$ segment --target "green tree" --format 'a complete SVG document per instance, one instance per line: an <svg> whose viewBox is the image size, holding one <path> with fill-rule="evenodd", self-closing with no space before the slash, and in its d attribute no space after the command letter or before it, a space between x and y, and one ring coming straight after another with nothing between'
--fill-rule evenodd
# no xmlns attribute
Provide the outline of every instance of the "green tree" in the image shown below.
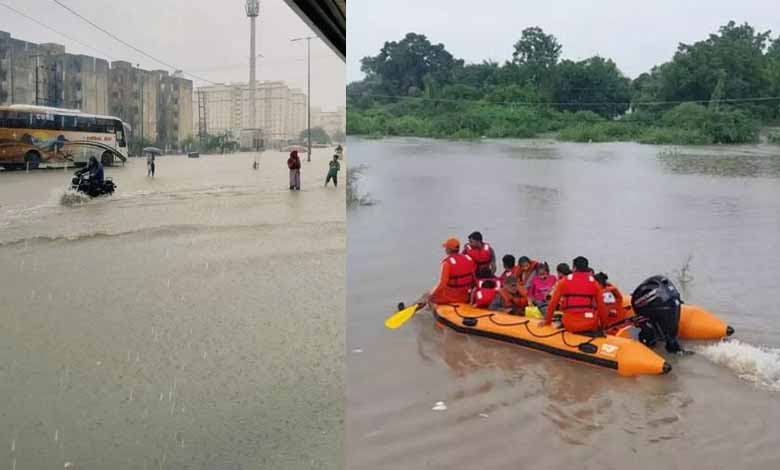
<svg viewBox="0 0 780 470"><path fill-rule="evenodd" d="M411 89L426 90L431 84L446 84L451 82L454 69L463 65L463 61L455 59L445 48L443 44L433 44L423 35L409 32L400 42L386 42L377 56L361 58L361 69L366 75L367 80L373 83L375 89L385 94L396 95L408 95Z"/></svg>
<svg viewBox="0 0 780 470"><path fill-rule="evenodd" d="M615 117L624 113L628 109L631 98L630 80L626 78L611 59L605 59L597 56L578 62L564 60L557 66L554 87L554 98L557 103L556 107L563 111L591 111L605 117Z"/></svg>
<svg viewBox="0 0 780 470"><path fill-rule="evenodd" d="M319 144L331 144L331 139L325 130L321 127L311 127L311 142ZM301 142L306 142L308 135L308 130L304 129L301 133L299 138Z"/></svg>
<svg viewBox="0 0 780 470"><path fill-rule="evenodd" d="M522 31L520 40L515 43L512 62L528 74L529 79L538 86L543 86L550 83L551 74L559 59L562 47L554 36L546 34L540 27L529 27Z"/></svg>
<svg viewBox="0 0 780 470"><path fill-rule="evenodd" d="M333 142L342 143L346 141L346 135L344 131L340 130L337 130L332 136L332 138Z"/></svg>

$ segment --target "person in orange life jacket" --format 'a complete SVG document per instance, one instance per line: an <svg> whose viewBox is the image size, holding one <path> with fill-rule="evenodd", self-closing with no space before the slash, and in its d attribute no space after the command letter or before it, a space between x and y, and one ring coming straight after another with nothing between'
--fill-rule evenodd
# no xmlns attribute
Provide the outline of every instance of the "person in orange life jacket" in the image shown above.
<svg viewBox="0 0 780 470"><path fill-rule="evenodd" d="M553 314L559 307L563 314L562 322L565 330L574 333L601 330L601 319L606 318L606 309L603 301L602 290L592 275L588 266L588 260L581 256L573 259L574 272L559 280L554 290L544 320L540 321L539 326L549 325L552 321Z"/></svg>
<svg viewBox="0 0 780 470"><path fill-rule="evenodd" d="M492 302L488 308L490 310L501 311L517 315L525 315L525 308L528 304L528 298L519 287L517 278L511 274L505 280L504 284L497 292Z"/></svg>
<svg viewBox="0 0 780 470"><path fill-rule="evenodd" d="M606 309L606 318L602 320L602 324L606 328L616 323L623 321L626 317L626 312L623 303L623 296L619 289L608 281L608 275L602 271L593 276L603 290L603 299Z"/></svg>
<svg viewBox="0 0 780 470"><path fill-rule="evenodd" d="M474 231L468 237L468 242L465 247L464 245L463 254L468 255L473 259L476 264L476 269L478 272L486 269L490 272L490 277L494 276L496 270L495 255L494 251L488 243L484 242L483 241L482 233Z"/></svg>
<svg viewBox="0 0 780 470"><path fill-rule="evenodd" d="M436 304L459 303L468 303L470 299L470 292L475 284L475 263L470 257L459 253L460 245L457 239L451 238L443 243L446 255L441 264L441 271L439 283L428 293L424 294L418 302L423 303L430 302Z"/></svg>
<svg viewBox="0 0 780 470"><path fill-rule="evenodd" d="M539 262L531 259L526 256L522 256L518 258L514 273L523 287L527 290L530 286L531 281L535 275Z"/></svg>
<svg viewBox="0 0 780 470"><path fill-rule="evenodd" d="M500 288L503 282L500 278L496 277L490 272L488 268L483 268L475 272L476 284L476 288L482 287L484 283L489 281L494 283L496 288Z"/></svg>
<svg viewBox="0 0 780 470"><path fill-rule="evenodd" d="M471 297L471 305L477 308L487 309L492 303L497 294L498 287L496 281L493 279L485 279L483 280L478 280L478 286L472 290Z"/></svg>
<svg viewBox="0 0 780 470"><path fill-rule="evenodd" d="M515 267L515 258L512 254L507 254L502 257L502 262L504 269L503 273L498 277L503 283L507 277L511 275Z"/></svg>
<svg viewBox="0 0 780 470"><path fill-rule="evenodd" d="M553 289L558 279L550 275L549 270L549 266L545 261L544 263L540 263L537 269L537 275L532 279L530 287L528 291L529 301L538 307L543 314L546 313L546 307L551 295Z"/></svg>

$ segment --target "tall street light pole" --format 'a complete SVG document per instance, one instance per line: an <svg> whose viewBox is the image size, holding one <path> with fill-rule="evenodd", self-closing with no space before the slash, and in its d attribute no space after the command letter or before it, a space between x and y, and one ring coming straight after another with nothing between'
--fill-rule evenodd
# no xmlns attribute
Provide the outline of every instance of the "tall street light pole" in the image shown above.
<svg viewBox="0 0 780 470"><path fill-rule="evenodd" d="M305 39L307 42L307 115L307 161L311 162L311 99L310 76L310 40L317 37L315 36L307 36L309 37L304 37L292 39L291 42L301 41Z"/></svg>

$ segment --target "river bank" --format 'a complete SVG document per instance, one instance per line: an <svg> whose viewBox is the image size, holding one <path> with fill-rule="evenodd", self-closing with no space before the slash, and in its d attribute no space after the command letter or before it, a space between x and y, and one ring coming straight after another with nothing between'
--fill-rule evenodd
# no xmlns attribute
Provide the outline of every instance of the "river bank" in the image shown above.
<svg viewBox="0 0 780 470"><path fill-rule="evenodd" d="M398 116L396 110L379 108L364 110L350 110L348 114L348 131L351 136L375 139L385 137L414 137L456 140L470 140L490 138L528 138L551 137L562 142L633 142L658 145L684 145L780 143L780 131L775 127L758 122L739 110L713 111L698 104L683 104L661 114L640 113L623 115L620 119L608 119L591 112L572 113L529 109L504 109L500 107L471 106L456 110L450 108L437 115L429 110Z"/></svg>

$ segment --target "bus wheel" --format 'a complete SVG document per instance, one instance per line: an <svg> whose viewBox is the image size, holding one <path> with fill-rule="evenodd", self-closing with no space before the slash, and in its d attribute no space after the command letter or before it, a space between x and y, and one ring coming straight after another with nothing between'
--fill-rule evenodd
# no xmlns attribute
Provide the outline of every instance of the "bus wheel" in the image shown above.
<svg viewBox="0 0 780 470"><path fill-rule="evenodd" d="M41 159L40 154L34 151L28 151L25 155L25 165L32 169L38 169Z"/></svg>
<svg viewBox="0 0 780 470"><path fill-rule="evenodd" d="M103 166L113 166L114 162L114 155L110 152L107 151L102 154L101 158L101 162Z"/></svg>

